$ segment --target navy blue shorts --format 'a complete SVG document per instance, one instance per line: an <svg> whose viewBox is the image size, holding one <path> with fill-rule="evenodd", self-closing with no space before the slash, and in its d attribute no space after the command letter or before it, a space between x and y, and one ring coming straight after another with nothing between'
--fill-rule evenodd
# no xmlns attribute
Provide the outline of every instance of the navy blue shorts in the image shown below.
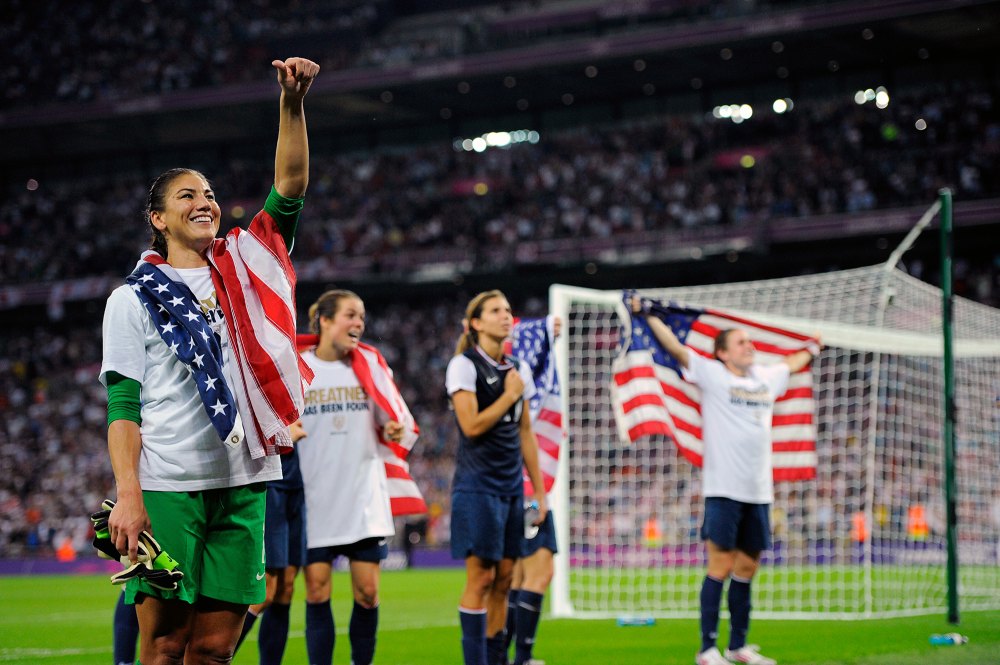
<svg viewBox="0 0 1000 665"><path fill-rule="evenodd" d="M556 541L556 532L553 514L551 510L547 513L546 518L540 526L536 535L532 538L523 538L522 547L522 557L527 557L533 554L541 548L549 549L553 554L558 552Z"/></svg>
<svg viewBox="0 0 1000 665"><path fill-rule="evenodd" d="M505 558L513 559L520 558L524 527L523 496L500 496L475 492L455 491L452 496L451 533L451 553L453 559L465 559L472 555L487 561L495 562Z"/></svg>
<svg viewBox="0 0 1000 665"><path fill-rule="evenodd" d="M303 489L285 489L272 487L269 482L266 491L264 545L265 569L282 569L288 566L304 567L306 560L306 541L305 518L306 507Z"/></svg>
<svg viewBox="0 0 1000 665"><path fill-rule="evenodd" d="M771 534L769 518L770 504L757 504L747 503L723 497L706 497L705 514L701 530L702 539L711 541L723 550L737 549L749 554L754 555L771 547Z"/></svg>
<svg viewBox="0 0 1000 665"><path fill-rule="evenodd" d="M339 556L344 556L351 561L358 561L378 563L387 558L389 549L387 537L373 537L349 544L313 548L309 548L307 552L307 560L309 564L322 562L331 563Z"/></svg>

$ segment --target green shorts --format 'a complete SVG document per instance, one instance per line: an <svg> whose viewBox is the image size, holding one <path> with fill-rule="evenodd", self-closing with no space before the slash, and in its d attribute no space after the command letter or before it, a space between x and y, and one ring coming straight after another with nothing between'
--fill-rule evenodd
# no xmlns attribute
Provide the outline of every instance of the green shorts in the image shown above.
<svg viewBox="0 0 1000 665"><path fill-rule="evenodd" d="M265 600L264 527L266 491L264 482L239 487L186 492L143 491L144 502L152 527L152 533L161 547L177 561L184 576L176 591L159 590L138 579L130 580L126 586L126 603L133 603L138 593L165 599L177 599L194 604L201 596L238 604L257 604Z"/></svg>

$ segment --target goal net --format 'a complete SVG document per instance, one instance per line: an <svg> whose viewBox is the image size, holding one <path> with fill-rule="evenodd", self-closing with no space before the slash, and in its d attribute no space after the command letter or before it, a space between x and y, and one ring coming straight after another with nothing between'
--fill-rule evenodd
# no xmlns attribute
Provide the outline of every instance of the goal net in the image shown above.
<svg viewBox="0 0 1000 665"><path fill-rule="evenodd" d="M821 333L826 348L813 364L818 458L817 476L814 480L777 483L772 511L773 549L765 554L754 585L754 616L794 618L854 618L898 616L943 611L947 603L944 481L941 292L895 268L875 267L775 280L641 291L640 295L726 311L807 334ZM629 321L620 293L554 285L550 292L550 309L567 323L557 349L569 437L553 496L560 536L552 608L557 616L595 617L618 616L695 617L705 567L699 532L703 507L699 471L679 455L673 442L659 435L629 443L619 438L610 393L612 363L619 353L620 328ZM955 344L957 517L962 609L1000 609L1000 310L956 298L953 325Z"/></svg>

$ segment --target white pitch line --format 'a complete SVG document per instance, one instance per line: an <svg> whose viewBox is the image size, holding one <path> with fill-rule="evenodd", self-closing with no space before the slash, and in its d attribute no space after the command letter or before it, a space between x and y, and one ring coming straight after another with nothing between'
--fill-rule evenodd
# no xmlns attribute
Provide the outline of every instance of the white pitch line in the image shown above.
<svg viewBox="0 0 1000 665"><path fill-rule="evenodd" d="M49 649L35 648L15 648L0 648L0 662L11 662L25 660L33 661L78 655L108 653L112 651L110 647ZM457 627L458 621L440 620L438 621L421 621L398 623L390 627L386 626L379 628L379 634L429 628L450 627ZM304 639L305 635L304 631L289 631L289 639ZM338 634L346 635L348 631L344 628L337 631Z"/></svg>
<svg viewBox="0 0 1000 665"><path fill-rule="evenodd" d="M0 662L6 662L21 661L30 659L30 662L36 662L41 659L45 659L92 654L110 653L113 650L109 647L87 648L88 649L77 648L55 649L29 648L18 648L0 648Z"/></svg>

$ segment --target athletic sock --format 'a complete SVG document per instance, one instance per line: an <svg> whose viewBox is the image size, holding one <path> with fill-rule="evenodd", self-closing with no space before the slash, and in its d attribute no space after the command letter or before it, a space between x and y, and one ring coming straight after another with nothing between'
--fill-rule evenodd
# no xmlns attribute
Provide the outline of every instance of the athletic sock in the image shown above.
<svg viewBox="0 0 1000 665"><path fill-rule="evenodd" d="M504 628L498 633L491 637L486 637L487 665L506 665L507 660L504 648L506 641L504 634L506 632Z"/></svg>
<svg viewBox="0 0 1000 665"><path fill-rule="evenodd" d="M113 656L115 665L132 665L136 659L136 647L139 631L139 626L134 605L126 605L125 600L125 593L120 593L114 612L113 627Z"/></svg>
<svg viewBox="0 0 1000 665"><path fill-rule="evenodd" d="M516 633L517 603L520 589L511 589L508 595L507 610L507 616L504 645L504 653L508 654L510 649L510 645Z"/></svg>
<svg viewBox="0 0 1000 665"><path fill-rule="evenodd" d="M253 613L249 608L244 619L244 623L241 632L234 650L234 654L237 652L255 623L259 615Z"/></svg>
<svg viewBox="0 0 1000 665"><path fill-rule="evenodd" d="M544 595L533 592L522 590L519 596L517 611L515 651L514 665L523 665L532 659L532 653L541 612Z"/></svg>
<svg viewBox="0 0 1000 665"><path fill-rule="evenodd" d="M729 649L734 650L741 648L745 645L750 623L751 599L750 592L751 580L732 576L730 582L727 596L731 627Z"/></svg>
<svg viewBox="0 0 1000 665"><path fill-rule="evenodd" d="M259 660L260 665L281 665L288 637L290 605L286 604L272 603L263 614L258 634Z"/></svg>
<svg viewBox="0 0 1000 665"><path fill-rule="evenodd" d="M330 600L317 603L306 603L306 644L310 665L331 665L335 642L335 625Z"/></svg>
<svg viewBox="0 0 1000 665"><path fill-rule="evenodd" d="M723 581L706 575L700 594L700 608L701 616L700 623L702 644L701 648L702 652L715 646L716 644L722 593L723 589Z"/></svg>
<svg viewBox="0 0 1000 665"><path fill-rule="evenodd" d="M355 601L353 608L349 626L349 635L352 653L352 665L371 665L375 650L379 612L378 605L372 608L366 608Z"/></svg>
<svg viewBox="0 0 1000 665"><path fill-rule="evenodd" d="M465 665L487 665L486 652L486 609L475 610L459 607L459 614L462 637L462 647Z"/></svg>

